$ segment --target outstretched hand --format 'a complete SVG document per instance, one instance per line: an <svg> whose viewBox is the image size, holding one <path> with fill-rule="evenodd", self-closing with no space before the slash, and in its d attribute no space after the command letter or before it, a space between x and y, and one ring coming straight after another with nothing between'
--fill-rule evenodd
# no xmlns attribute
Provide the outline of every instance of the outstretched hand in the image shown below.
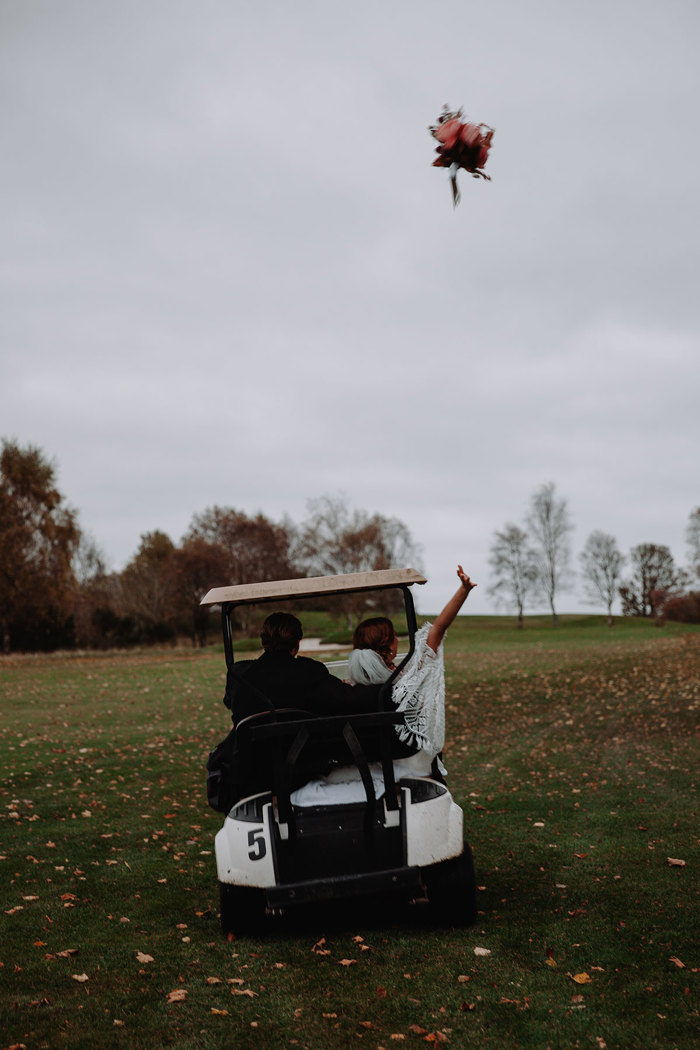
<svg viewBox="0 0 700 1050"><path fill-rule="evenodd" d="M465 574L462 565L458 565L457 570L457 575L468 594L477 584L471 581L468 575Z"/></svg>

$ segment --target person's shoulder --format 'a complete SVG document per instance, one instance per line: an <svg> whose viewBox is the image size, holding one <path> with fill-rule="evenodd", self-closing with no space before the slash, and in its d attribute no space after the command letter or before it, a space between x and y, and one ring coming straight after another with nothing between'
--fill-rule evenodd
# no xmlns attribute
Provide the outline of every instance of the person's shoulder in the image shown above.
<svg viewBox="0 0 700 1050"><path fill-rule="evenodd" d="M236 661L233 666L234 671L244 672L252 666L256 665L258 661L251 659L244 660L240 660Z"/></svg>
<svg viewBox="0 0 700 1050"><path fill-rule="evenodd" d="M298 656L295 661L306 673L315 675L318 677L323 677L329 674L328 668L323 663L312 658Z"/></svg>

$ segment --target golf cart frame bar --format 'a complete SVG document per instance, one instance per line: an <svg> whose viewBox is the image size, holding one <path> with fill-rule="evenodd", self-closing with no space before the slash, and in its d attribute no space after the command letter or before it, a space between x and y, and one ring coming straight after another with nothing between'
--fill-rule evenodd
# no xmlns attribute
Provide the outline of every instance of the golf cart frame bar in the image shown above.
<svg viewBox="0 0 700 1050"><path fill-rule="evenodd" d="M238 605L266 603L313 597L327 597L335 595L379 590L400 589L403 594L410 646L406 659L410 658L414 650L414 638L417 628L415 608L410 588L413 584L426 584L426 578L415 569L405 568L309 578L247 584L211 589L200 602L202 606L221 604L223 638L227 668L231 668L234 662L231 620L231 610ZM395 671L391 680L397 675Z"/></svg>

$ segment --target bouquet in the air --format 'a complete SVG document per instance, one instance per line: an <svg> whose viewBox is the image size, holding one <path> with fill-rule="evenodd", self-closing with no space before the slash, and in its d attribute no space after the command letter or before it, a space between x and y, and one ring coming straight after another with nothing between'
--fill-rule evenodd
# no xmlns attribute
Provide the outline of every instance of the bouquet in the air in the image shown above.
<svg viewBox="0 0 700 1050"><path fill-rule="evenodd" d="M475 124L464 120L462 110L450 111L446 105L435 124L428 128L439 144L436 149L438 155L432 166L449 168L450 172L454 205L459 204L460 194L457 182L457 172L461 168L471 173L473 177L490 180L490 176L482 170L488 157L494 133L494 129L483 123Z"/></svg>

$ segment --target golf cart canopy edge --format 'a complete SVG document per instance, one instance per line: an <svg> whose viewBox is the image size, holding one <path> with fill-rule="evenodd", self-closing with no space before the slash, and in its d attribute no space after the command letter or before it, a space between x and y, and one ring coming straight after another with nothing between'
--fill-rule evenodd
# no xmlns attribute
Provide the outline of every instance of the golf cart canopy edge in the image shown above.
<svg viewBox="0 0 700 1050"><path fill-rule="evenodd" d="M246 584L211 589L201 600L200 605L256 603L295 598L324 596L361 591L377 590L395 587L404 587L427 582L425 577L414 568L379 570L348 574Z"/></svg>

